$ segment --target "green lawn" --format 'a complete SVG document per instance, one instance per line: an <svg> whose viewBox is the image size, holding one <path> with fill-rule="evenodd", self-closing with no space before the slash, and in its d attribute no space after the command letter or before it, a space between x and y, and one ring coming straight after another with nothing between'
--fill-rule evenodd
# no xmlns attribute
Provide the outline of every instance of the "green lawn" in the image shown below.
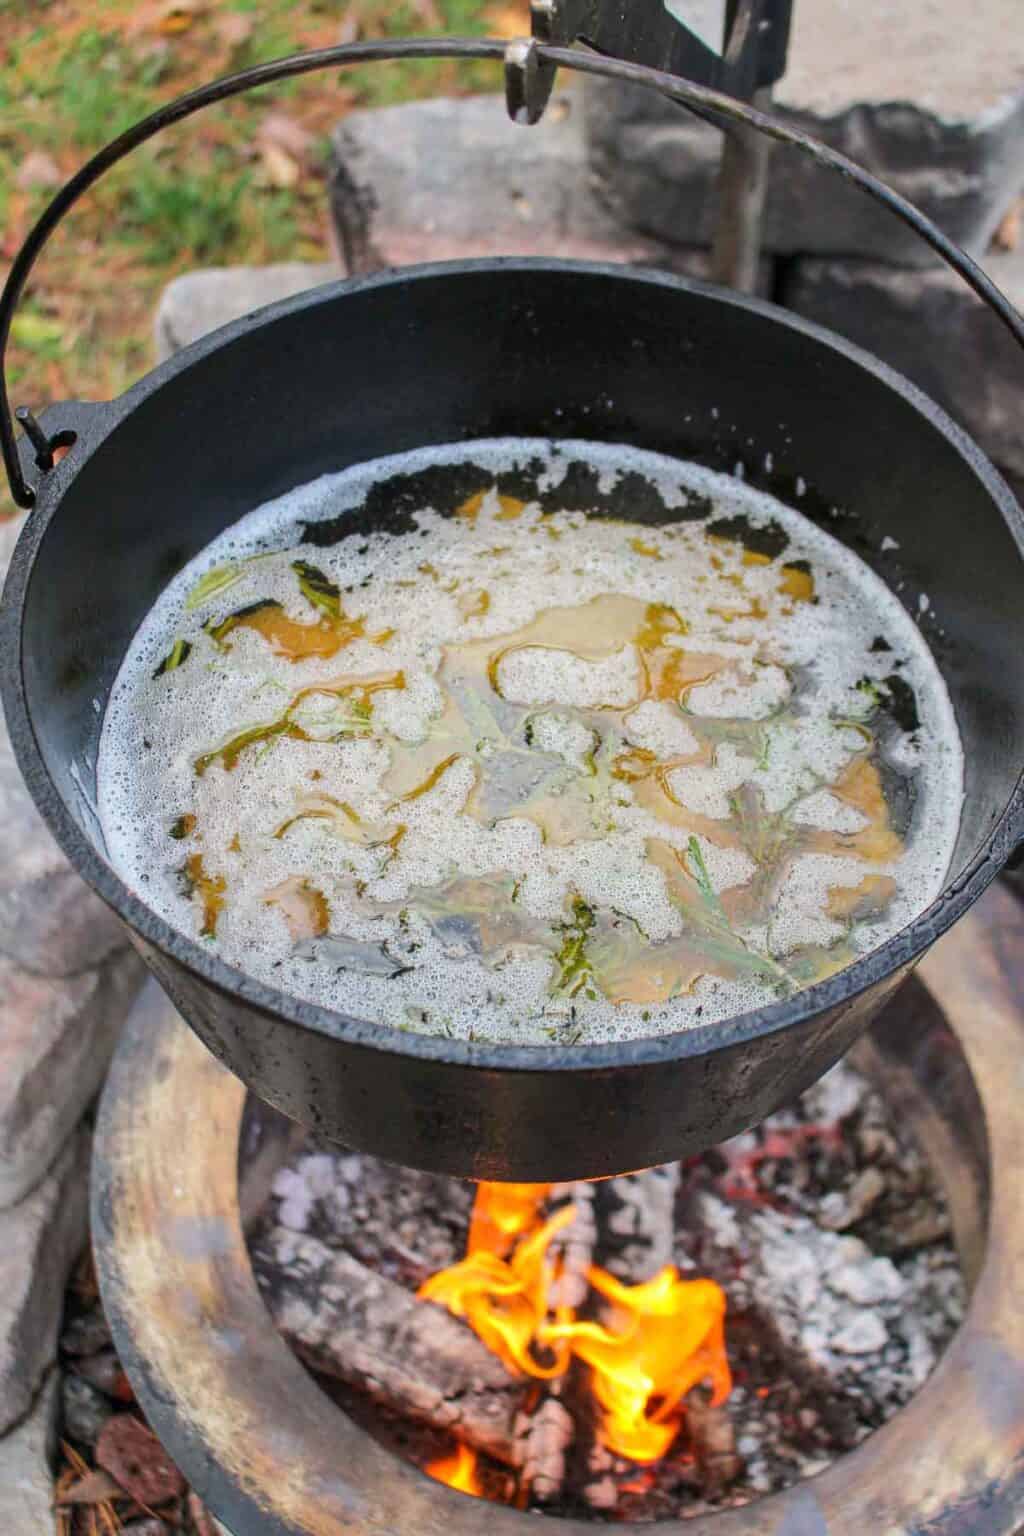
<svg viewBox="0 0 1024 1536"><path fill-rule="evenodd" d="M328 257L325 183L328 132L346 110L433 94L498 87L494 66L440 62L328 72L268 88L208 110L143 147L106 177L64 224L45 254L14 324L9 364L15 403L37 406L59 398L107 398L120 392L151 364L150 322L158 293L171 277L194 266ZM161 102L218 75L295 50L384 35L523 31L525 0L273 0L0 0L0 280L29 227L55 188L95 150ZM4 490L0 490L0 517L12 509Z"/></svg>

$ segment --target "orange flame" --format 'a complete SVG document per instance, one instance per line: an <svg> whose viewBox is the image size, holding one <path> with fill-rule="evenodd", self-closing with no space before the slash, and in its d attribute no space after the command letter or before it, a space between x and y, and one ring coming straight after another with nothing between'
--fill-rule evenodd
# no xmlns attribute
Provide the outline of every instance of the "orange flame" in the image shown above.
<svg viewBox="0 0 1024 1536"><path fill-rule="evenodd" d="M477 1471L477 1453L466 1444L460 1442L453 1454L435 1459L426 1465L425 1472L434 1479L462 1492L480 1497L484 1495Z"/></svg>
<svg viewBox="0 0 1024 1536"><path fill-rule="evenodd" d="M591 1366L594 1392L605 1411L601 1435L609 1450L641 1464L657 1461L667 1453L681 1425L681 1401L696 1384L710 1379L715 1404L723 1402L732 1388L724 1341L725 1296L718 1285L707 1279L683 1280L671 1264L646 1283L628 1287L606 1272L593 1266L587 1271L590 1285L615 1305L610 1326L587 1321L544 1325L539 1336L547 1344L568 1343L576 1356Z"/></svg>
<svg viewBox="0 0 1024 1536"><path fill-rule="evenodd" d="M552 1239L574 1220L575 1208L569 1205L542 1222L542 1208L552 1186L481 1184L478 1189L465 1260L431 1277L417 1293L462 1316L509 1370L544 1380L564 1375L574 1357L590 1366L594 1392L603 1409L601 1438L610 1450L638 1463L655 1462L667 1453L683 1420L685 1395L699 1382L710 1381L715 1404L724 1401L732 1387L724 1340L725 1297L720 1287L708 1279L684 1280L671 1265L643 1285L627 1286L596 1265L587 1269L588 1284L606 1301L604 1322L577 1321L571 1308L551 1306L550 1297L561 1263L549 1253Z"/></svg>
<svg viewBox="0 0 1024 1536"><path fill-rule="evenodd" d="M556 1343L549 1364L540 1363L530 1351L547 1316L549 1292L556 1270L547 1253L551 1238L573 1220L574 1208L568 1205L531 1233L520 1240L507 1261L484 1248L468 1254L463 1261L429 1278L418 1291L419 1298L436 1301L466 1320L491 1351L512 1371L547 1380L565 1373L571 1352L566 1344ZM474 1219L473 1226L479 1233L485 1226ZM499 1232L502 1242L507 1234Z"/></svg>
<svg viewBox="0 0 1024 1536"><path fill-rule="evenodd" d="M548 1198L552 1185L546 1184L497 1183L481 1183L478 1188L473 1210L467 1246L467 1257L483 1251L504 1259L514 1245L514 1240L536 1226L544 1201Z"/></svg>

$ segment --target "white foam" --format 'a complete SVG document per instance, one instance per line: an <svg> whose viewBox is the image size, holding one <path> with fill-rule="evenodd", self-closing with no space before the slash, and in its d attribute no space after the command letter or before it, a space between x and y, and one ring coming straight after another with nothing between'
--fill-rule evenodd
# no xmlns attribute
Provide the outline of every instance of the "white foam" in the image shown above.
<svg viewBox="0 0 1024 1536"><path fill-rule="evenodd" d="M666 702L644 701L622 719L622 739L663 759L695 755L702 719L726 729L708 761L673 770L671 786L681 804L710 820L727 818L735 791L756 792L769 814L786 809L793 822L838 833L857 832L864 818L827 790L864 743L855 726L835 723L864 701L855 684L888 675L897 661L917 698L921 730L886 746L887 761L916 778L914 824L898 869L898 899L867 932L874 943L903 925L940 891L959 823L963 764L950 701L917 626L890 591L854 555L794 511L730 477L614 445L517 441L440 447L325 477L257 510L230 529L173 580L139 631L112 692L101 741L99 810L110 858L159 915L189 934L197 931L195 906L181 895L173 869L192 851L229 887L215 942L223 957L271 984L327 1006L402 1027L526 1043L558 1038L613 1039L664 1033L761 1005L775 995L760 979L704 977L690 994L661 1005L612 1004L603 997L551 1000L549 958L513 947L493 966L442 938L415 912L401 920L397 910L416 887L507 873L520 879L517 910L549 925L565 921L567 893L638 923L653 944L678 936L684 922L644 849L653 835L686 854L689 830L654 819L628 782L594 775L596 838L566 846L544 844L538 826L513 812L489 827L465 813L475 772L465 756L447 770L431 792L399 809L406 831L396 853L383 844L399 817L383 782L399 744L421 742L435 726L443 701L438 676L446 645L516 632L548 608L583 605L612 591L678 610L689 627L680 647L732 659L727 671L688 690L688 718ZM778 565L744 565L739 548L717 545L720 570L708 576L704 524L687 522L643 530L574 513L502 523L492 496L473 525L422 509L414 535L360 535L326 548L296 545L301 524L359 507L373 482L461 460L496 474L538 458L548 463L545 484L557 488L575 457L593 463L606 489L629 471L650 479L668 507L709 496L718 515L783 526L790 540L784 558L810 563L818 603L780 599ZM581 773L590 755L602 705L626 706L640 694L636 651L630 646L595 662L537 647L507 655L500 668L502 692L541 709L533 723L535 748ZM236 629L228 656L199 627L260 598L276 598L299 623L311 620L289 564L306 558L343 587L346 614L363 619L366 635L395 630L382 645L360 638L336 656L291 664L254 633ZM298 687L401 670L406 688L375 695L373 739L277 741L244 752L231 773L215 762L198 778L192 761L244 728L277 720ZM295 954L284 916L264 904L267 889L296 875L320 889L331 906L331 932L386 947L411 968L400 976L362 975ZM775 952L834 938L839 927L822 913L831 886L857 884L868 868L863 859L806 855L789 870L770 935ZM752 860L710 831L698 837L709 881L721 893L751 878ZM274 835L296 812L298 790L344 802L361 819L357 836L344 816L303 819ZM312 736L332 736L346 706L327 692L309 695L302 714ZM206 572L231 561L247 561L236 583L189 611L186 598ZM153 682L151 674L178 634L194 644L187 664ZM804 715L782 719L792 669L805 669ZM183 812L196 815L201 842L170 843L167 828ZM770 616L770 646L751 602L755 597ZM869 648L881 631L894 649L882 656ZM744 937L755 948L769 939L752 928Z"/></svg>
<svg viewBox="0 0 1024 1536"><path fill-rule="evenodd" d="M503 658L497 671L503 697L514 701L538 705L553 704L570 699L577 708L593 708L606 705L624 708L639 701L640 680L635 650L627 648L606 659L593 661L544 647L529 647Z"/></svg>
<svg viewBox="0 0 1024 1536"><path fill-rule="evenodd" d="M750 757L741 755L735 748L727 743L717 749L714 765L709 766L693 765L674 769L669 776L671 789L677 800L694 813L716 819L727 819L730 814L730 795L752 776L754 765Z"/></svg>
<svg viewBox="0 0 1024 1536"><path fill-rule="evenodd" d="M627 740L637 746L653 752L660 758L666 759L694 754L698 749L698 741L682 717L667 702L646 700L626 716L625 731Z"/></svg>
<svg viewBox="0 0 1024 1536"><path fill-rule="evenodd" d="M724 671L711 681L693 688L687 698L688 709L694 714L702 717L759 720L773 715L789 696L790 686L784 668L770 664L763 664L755 668L737 666Z"/></svg>

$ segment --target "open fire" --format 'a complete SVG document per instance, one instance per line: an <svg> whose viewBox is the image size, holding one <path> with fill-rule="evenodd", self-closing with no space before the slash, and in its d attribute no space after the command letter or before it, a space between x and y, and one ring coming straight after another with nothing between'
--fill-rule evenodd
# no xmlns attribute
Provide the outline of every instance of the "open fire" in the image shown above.
<svg viewBox="0 0 1024 1536"><path fill-rule="evenodd" d="M647 1282L629 1286L593 1263L585 1267L586 1292L581 1303L568 1301L575 1289L564 1284L564 1259L556 1240L577 1219L576 1207L569 1203L544 1220L543 1213L552 1185L483 1183L478 1187L464 1260L433 1275L419 1288L419 1298L440 1304L465 1321L511 1373L550 1382L566 1376L575 1363L587 1368L589 1388L600 1407L599 1438L609 1452L642 1465L657 1462L669 1451L684 1421L686 1393L705 1382L716 1405L727 1399L732 1386L724 1339L725 1294L711 1279L682 1279L674 1265L667 1265ZM481 1493L473 1450L460 1444L455 1455L432 1461L426 1469L433 1477L465 1492Z"/></svg>
<svg viewBox="0 0 1024 1536"><path fill-rule="evenodd" d="M386 1448L456 1489L523 1510L614 1523L684 1518L748 1503L820 1472L909 1402L962 1317L963 1285L949 1237L949 1219L921 1153L860 1075L845 1065L756 1130L684 1163L600 1182L477 1186L314 1145L302 1149L274 1176L275 1197L251 1252L264 1299L280 1332L339 1406Z"/></svg>

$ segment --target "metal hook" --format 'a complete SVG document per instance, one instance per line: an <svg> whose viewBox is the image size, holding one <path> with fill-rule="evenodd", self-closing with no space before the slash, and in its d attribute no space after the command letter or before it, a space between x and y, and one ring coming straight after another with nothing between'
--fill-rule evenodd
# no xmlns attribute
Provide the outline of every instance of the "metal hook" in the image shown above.
<svg viewBox="0 0 1024 1536"><path fill-rule="evenodd" d="M553 90L557 72L556 68L541 61L536 38L514 40L507 45L504 58L506 103L509 115L513 122L526 126L535 125L542 117Z"/></svg>
<svg viewBox="0 0 1024 1536"><path fill-rule="evenodd" d="M54 462L54 445L30 409L23 406L15 410L15 417L35 451L35 461L38 468L45 472L53 468Z"/></svg>

